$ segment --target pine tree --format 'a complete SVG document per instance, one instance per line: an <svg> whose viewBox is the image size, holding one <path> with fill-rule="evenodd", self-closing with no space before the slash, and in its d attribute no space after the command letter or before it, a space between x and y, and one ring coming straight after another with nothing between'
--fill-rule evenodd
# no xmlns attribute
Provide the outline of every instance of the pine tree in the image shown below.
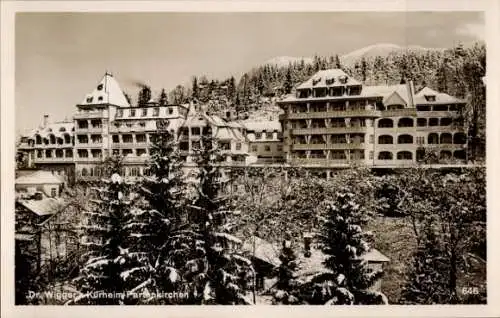
<svg viewBox="0 0 500 318"><path fill-rule="evenodd" d="M182 209L184 192L182 166L174 136L167 129L168 123L157 121L157 131L151 138L152 143L150 152L151 160L147 169L150 176L146 176L139 184L138 192L145 198L131 212L130 218L125 226L128 234L127 239L128 252L126 261L127 269L121 274L126 284L127 290L136 292L183 292L181 282L182 268L185 264L185 255L176 248L185 237L179 231L185 219L181 213ZM184 299L172 299L164 298L158 299L138 299L155 304L173 303L177 304ZM134 298L129 302L134 304Z"/></svg>
<svg viewBox="0 0 500 318"><path fill-rule="evenodd" d="M337 53L335 56L335 68L340 69L342 69L342 67L339 56L338 55Z"/></svg>
<svg viewBox="0 0 500 318"><path fill-rule="evenodd" d="M285 94L290 94L292 90L293 85L292 80L291 70L289 69L288 68L285 79L283 86L285 91Z"/></svg>
<svg viewBox="0 0 500 318"><path fill-rule="evenodd" d="M420 240L420 244L413 256L413 265L409 272L409 280L402 293L402 297L400 301L407 304L417 304L421 305L436 304L446 304L450 303L450 298L448 286L448 281L449 265L443 256L445 252L441 247L441 243L438 239L434 229L435 223L429 216L424 225L423 236Z"/></svg>
<svg viewBox="0 0 500 318"><path fill-rule="evenodd" d="M361 227L366 223L366 212L355 200L355 195L347 188L339 190L335 196L335 200L330 205L319 236L321 248L326 257L324 263L326 270L318 273L309 280L311 298L309 302L315 304L378 304L388 302L383 294L367 290L381 277L382 272L369 269L361 257L370 250L367 241L370 237L368 233L363 231Z"/></svg>
<svg viewBox="0 0 500 318"><path fill-rule="evenodd" d="M158 104L162 106L164 106L168 104L168 97L166 92L164 88L162 88L158 101Z"/></svg>
<svg viewBox="0 0 500 318"><path fill-rule="evenodd" d="M277 269L277 276L278 280L276 284L276 289L273 295L273 304L282 304L286 305L299 304L303 302L301 295L301 283L295 276L295 271L298 269L297 258L289 240L285 240L284 242L279 256L280 264Z"/></svg>
<svg viewBox="0 0 500 318"><path fill-rule="evenodd" d="M124 95L127 101L131 106L132 104L132 100L130 96L126 93L124 93Z"/></svg>
<svg viewBox="0 0 500 318"><path fill-rule="evenodd" d="M192 97L195 101L196 100L199 98L199 89L198 85L197 78L198 77L194 76L192 82Z"/></svg>
<svg viewBox="0 0 500 318"><path fill-rule="evenodd" d="M197 187L198 197L192 207L191 221L194 241L194 248L196 252L190 256L194 257L186 263L192 268L191 277L193 303L200 304L247 304L252 303L247 298L249 276L251 272L251 262L236 252L242 241L232 235L231 220L232 212L228 208L227 203L229 198L223 194L226 183L220 165L222 161L222 156L215 140L212 136L203 138L201 150L194 156L199 170L198 177L199 183Z"/></svg>
<svg viewBox="0 0 500 318"><path fill-rule="evenodd" d="M95 197L89 200L92 207L84 212L82 245L87 248L83 256L84 264L75 282L82 295L72 300L71 303L80 304L114 305L124 302L118 297L108 297L102 296L117 293L124 293L124 288L120 276L125 260L126 252L124 248L126 233L124 227L130 207L129 192L129 186L125 184L119 174L114 173L109 180L104 180L100 182L99 186L92 189L95 193Z"/></svg>
<svg viewBox="0 0 500 318"><path fill-rule="evenodd" d="M365 57L363 56L361 60L361 71L362 81L366 83L368 70L368 65Z"/></svg>
<svg viewBox="0 0 500 318"><path fill-rule="evenodd" d="M145 106L151 99L151 90L149 86L144 85L141 89L138 95L138 106L141 107Z"/></svg>

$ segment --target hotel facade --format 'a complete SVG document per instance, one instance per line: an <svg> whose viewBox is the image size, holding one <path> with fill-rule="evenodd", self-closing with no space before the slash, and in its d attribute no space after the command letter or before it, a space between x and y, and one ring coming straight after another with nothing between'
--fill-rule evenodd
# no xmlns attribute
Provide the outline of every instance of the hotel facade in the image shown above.
<svg viewBox="0 0 500 318"><path fill-rule="evenodd" d="M203 135L210 134L217 139L224 155L226 166L261 166L265 165L300 166L319 169L326 172L355 164L376 168L393 168L414 166L431 151L436 154L441 165L450 166L466 163L467 138L459 118L459 110L466 105L464 101L426 87L416 93L411 83L391 86L365 86L339 69L320 71L296 88L296 93L277 102L283 111L279 121L240 121L227 119L201 111L195 111L192 105L162 105L152 101L141 107L130 105L115 78L107 72L92 91L78 104L72 121L51 123L46 115L42 125L22 137L17 150L26 154L28 165L79 180L90 180L100 177L102 160L113 155L122 155L125 175L132 178L144 175L151 143L151 135L157 131L159 121L177 138L182 158L188 167L193 164L192 155Z"/></svg>

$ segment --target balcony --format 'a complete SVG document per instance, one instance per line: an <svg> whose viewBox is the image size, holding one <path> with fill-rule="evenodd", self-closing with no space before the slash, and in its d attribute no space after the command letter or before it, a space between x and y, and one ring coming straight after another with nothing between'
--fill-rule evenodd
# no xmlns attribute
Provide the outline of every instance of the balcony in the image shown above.
<svg viewBox="0 0 500 318"><path fill-rule="evenodd" d="M75 128L75 133L99 133L99 134L103 132L103 130L102 126L100 127L90 127L90 126L86 128L79 128L77 125Z"/></svg>
<svg viewBox="0 0 500 318"><path fill-rule="evenodd" d="M422 126L416 127L417 132L418 131L433 132L445 132L449 133L464 132L464 128L451 125L447 126Z"/></svg>
<svg viewBox="0 0 500 318"><path fill-rule="evenodd" d="M355 163L357 161L352 161L352 162L346 159L329 159L309 158L295 158L290 160L291 165L312 166L319 166L342 167L348 167L351 163Z"/></svg>
<svg viewBox="0 0 500 318"><path fill-rule="evenodd" d="M320 128L312 128L292 129L292 131L291 131L293 135L302 135L323 134L346 133L358 133L356 132L364 133L368 130L366 126L361 127L363 126L356 127L350 126L352 127L342 127Z"/></svg>
<svg viewBox="0 0 500 318"><path fill-rule="evenodd" d="M398 109L382 111L381 113L382 117L390 117L409 116L413 117L417 116L417 112L415 108L405 108L403 109Z"/></svg>
<svg viewBox="0 0 500 318"><path fill-rule="evenodd" d="M292 147L293 150L320 150L341 149L364 149L365 147L365 143L347 143L327 144L323 143L321 144L293 144Z"/></svg>
<svg viewBox="0 0 500 318"><path fill-rule="evenodd" d="M419 117L425 118L428 117L454 117L458 116L458 112L456 111L417 111L416 113L418 118Z"/></svg>
<svg viewBox="0 0 500 318"><path fill-rule="evenodd" d="M381 117L381 111L375 110L348 110L346 111L336 111L316 112L294 113L288 113L288 119L304 119L325 118L334 118L357 117Z"/></svg>
<svg viewBox="0 0 500 318"><path fill-rule="evenodd" d="M73 117L75 119L87 119L100 118L107 117L107 111L80 111L76 113L75 113Z"/></svg>
<svg viewBox="0 0 500 318"><path fill-rule="evenodd" d="M52 157L50 158L34 158L33 161L35 164L38 163L71 163L75 160L74 159L73 157Z"/></svg>

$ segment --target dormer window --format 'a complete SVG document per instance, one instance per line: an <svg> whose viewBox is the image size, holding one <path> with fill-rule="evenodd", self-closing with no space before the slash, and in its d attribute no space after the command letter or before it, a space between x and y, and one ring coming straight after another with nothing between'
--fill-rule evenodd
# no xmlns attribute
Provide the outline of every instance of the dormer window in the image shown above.
<svg viewBox="0 0 500 318"><path fill-rule="evenodd" d="M332 85L335 81L335 79L333 78L328 78L325 80L327 86L328 85Z"/></svg>
<svg viewBox="0 0 500 318"><path fill-rule="evenodd" d="M135 117L136 113L136 111L132 109L131 111L130 109L130 115L131 117Z"/></svg>
<svg viewBox="0 0 500 318"><path fill-rule="evenodd" d="M117 111L117 113L116 117L122 117L123 115L123 109L122 111L121 109Z"/></svg>
<svg viewBox="0 0 500 318"><path fill-rule="evenodd" d="M62 127L58 130L61 132L65 132L67 130L63 127Z"/></svg>
<svg viewBox="0 0 500 318"><path fill-rule="evenodd" d="M425 97L426 101L431 102L435 102L436 100L436 96L434 95L425 95Z"/></svg>
<svg viewBox="0 0 500 318"><path fill-rule="evenodd" d="M93 99L92 95L91 97L90 95L88 98L87 96L86 102L88 103L92 103Z"/></svg>
<svg viewBox="0 0 500 318"><path fill-rule="evenodd" d="M103 96L99 96L98 99L98 101L103 101Z"/></svg>
<svg viewBox="0 0 500 318"><path fill-rule="evenodd" d="M99 84L97 87L97 90L101 91L103 88L103 84Z"/></svg>
<svg viewBox="0 0 500 318"><path fill-rule="evenodd" d="M312 82L313 87L314 86L318 84L321 80L321 78L316 78L318 79L313 79Z"/></svg>
<svg viewBox="0 0 500 318"><path fill-rule="evenodd" d="M347 76L343 75L341 76L339 76L339 82L343 84L346 84L347 82Z"/></svg>

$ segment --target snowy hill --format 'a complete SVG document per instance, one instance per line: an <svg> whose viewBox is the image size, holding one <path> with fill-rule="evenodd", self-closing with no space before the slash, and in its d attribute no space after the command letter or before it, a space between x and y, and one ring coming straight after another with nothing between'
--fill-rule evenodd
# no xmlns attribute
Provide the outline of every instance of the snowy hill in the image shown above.
<svg viewBox="0 0 500 318"><path fill-rule="evenodd" d="M263 65L269 64L272 65L277 65L278 67L287 66L291 63L298 62L299 62L304 59L304 63L308 64L313 62L313 59L308 57L299 57L283 56L279 56L270 59L264 62Z"/></svg>
<svg viewBox="0 0 500 318"><path fill-rule="evenodd" d="M397 53L402 53L408 51L419 53L424 53L430 50L445 50L440 48L425 48L421 46L411 45L406 47L393 44L383 43L371 45L354 51L353 51L344 55L340 57L342 63L349 65L362 58L373 58L377 56L385 57Z"/></svg>

